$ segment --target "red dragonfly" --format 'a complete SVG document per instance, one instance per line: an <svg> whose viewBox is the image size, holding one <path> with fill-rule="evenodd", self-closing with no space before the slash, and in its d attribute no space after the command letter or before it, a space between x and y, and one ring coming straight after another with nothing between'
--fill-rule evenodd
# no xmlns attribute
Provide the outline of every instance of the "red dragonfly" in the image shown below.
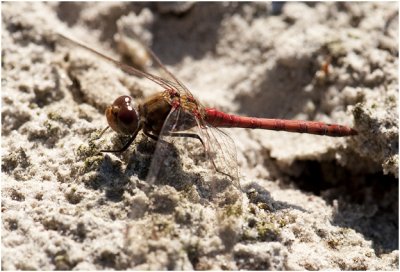
<svg viewBox="0 0 400 272"><path fill-rule="evenodd" d="M225 113L216 109L204 107L192 94L185 85L170 72L150 49L146 48L151 56L167 75L166 77L161 77L139 70L115 60L83 44L61 34L57 34L62 38L76 45L89 51L114 64L129 74L146 78L161 86L164 90L149 97L135 109L132 105L132 98L128 96L120 96L106 109L105 113L109 126L103 130L102 134L110 127L119 134L131 135L129 140L122 148L115 150L100 150L104 152L122 152L128 149L140 131L153 140L162 140L166 142L171 142L170 138L193 138L200 142L204 151L216 172L224 175L235 181L236 185L239 186L238 181L236 154L235 146L231 138L218 128L228 128L232 127L273 130L331 136L337 137L357 135L357 131L349 127L336 124L328 124L322 122L244 117ZM165 162L165 147L159 142L154 155L149 175L157 177L162 165L167 166Z"/></svg>

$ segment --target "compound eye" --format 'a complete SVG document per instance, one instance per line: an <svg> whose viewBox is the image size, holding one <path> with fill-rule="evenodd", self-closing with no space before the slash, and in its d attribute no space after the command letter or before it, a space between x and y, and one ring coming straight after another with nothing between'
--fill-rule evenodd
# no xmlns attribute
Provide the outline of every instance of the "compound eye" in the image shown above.
<svg viewBox="0 0 400 272"><path fill-rule="evenodd" d="M137 122L138 120L137 114L135 110L130 103L128 104L126 104L120 107L118 114L118 117L119 121L120 121L126 125L128 125L134 122Z"/></svg>
<svg viewBox="0 0 400 272"><path fill-rule="evenodd" d="M138 115L136 111L132 106L131 101L132 103L132 98L129 96L119 96L114 102L110 108L112 109L112 113L113 117L109 116L106 111L107 118L111 127L118 132L126 134L132 134L137 129L139 121Z"/></svg>

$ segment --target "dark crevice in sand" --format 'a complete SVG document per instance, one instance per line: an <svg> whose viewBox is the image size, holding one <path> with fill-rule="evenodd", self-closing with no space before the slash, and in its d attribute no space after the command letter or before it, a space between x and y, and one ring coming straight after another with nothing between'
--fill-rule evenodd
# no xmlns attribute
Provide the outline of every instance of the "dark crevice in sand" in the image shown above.
<svg viewBox="0 0 400 272"><path fill-rule="evenodd" d="M340 203L333 218L333 224L342 227L351 228L361 233L369 240L373 240L373 248L377 254L387 253L398 249L398 180L391 174L385 175L381 172L366 174L354 172L350 169L340 166L334 161L296 161L295 164L303 170L295 176L289 177L292 181L292 185L304 191L319 196L332 205L338 205L334 202ZM359 217L353 216L362 209L366 215ZM375 223L379 221L379 226Z"/></svg>

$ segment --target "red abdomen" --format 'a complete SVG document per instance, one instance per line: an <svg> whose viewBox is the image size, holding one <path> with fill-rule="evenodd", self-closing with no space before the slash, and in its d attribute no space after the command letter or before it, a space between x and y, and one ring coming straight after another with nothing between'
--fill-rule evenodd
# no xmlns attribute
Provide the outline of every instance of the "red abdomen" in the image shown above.
<svg viewBox="0 0 400 272"><path fill-rule="evenodd" d="M215 127L234 127L243 128L262 129L282 131L304 133L330 136L337 137L357 135L357 131L349 127L336 124L329 124L321 122L295 120L273 119L246 117L228 114L212 108L207 108L205 119L207 122Z"/></svg>

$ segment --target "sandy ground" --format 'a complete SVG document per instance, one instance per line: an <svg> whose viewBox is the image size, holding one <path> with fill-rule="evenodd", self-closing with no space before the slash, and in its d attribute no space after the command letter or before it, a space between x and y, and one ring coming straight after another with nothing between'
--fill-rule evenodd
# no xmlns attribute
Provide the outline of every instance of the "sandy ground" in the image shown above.
<svg viewBox="0 0 400 272"><path fill-rule="evenodd" d="M281 11L270 3L152 4L124 3L2 3L2 248L2 270L192 269L311 270L398 270L398 3L321 3L317 4L287 3ZM100 140L93 140L107 124L102 112L119 95L131 95L136 102L160 89L146 79L128 75L109 63L58 38L55 31L60 31L131 65L135 64L156 73L158 69L146 66L150 60L132 40L133 31L147 43L171 71L205 104L233 113L263 117L314 120L354 126L359 132L357 137L337 138L280 132L233 129L227 131L236 143L240 189L215 178L212 169L199 167L203 159L190 154L195 150L190 140L177 148L178 155L164 158L172 167L164 173L164 183L150 184L146 178L156 146L153 141L140 134L128 151L121 154L99 154L98 149L118 147L127 139L109 132Z"/></svg>

